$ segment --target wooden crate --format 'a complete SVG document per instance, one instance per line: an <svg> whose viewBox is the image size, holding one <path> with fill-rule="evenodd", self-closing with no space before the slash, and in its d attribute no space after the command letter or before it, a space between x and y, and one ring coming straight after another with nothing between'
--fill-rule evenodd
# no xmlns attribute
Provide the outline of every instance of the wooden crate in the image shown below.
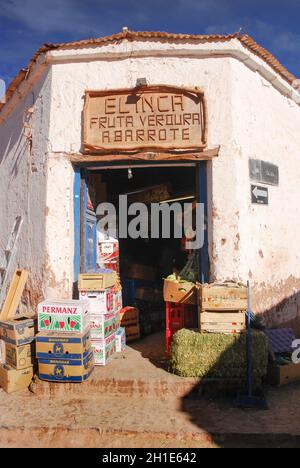
<svg viewBox="0 0 300 468"><path fill-rule="evenodd" d="M111 270L108 271L104 273L90 274L80 274L78 281L78 289L84 291L103 291L106 289L112 288L116 286L118 281L117 273Z"/></svg>
<svg viewBox="0 0 300 468"><path fill-rule="evenodd" d="M210 284L198 285L199 306L201 310L212 311L214 310L219 311L230 311L228 310L237 311L247 311L247 298L248 296L247 287L239 284L231 283L218 284L218 283Z"/></svg>
<svg viewBox="0 0 300 468"><path fill-rule="evenodd" d="M140 326L138 325L134 325L136 326L126 326L125 328L126 338L126 342L129 342L127 343L134 341L139 340L141 336L140 333Z"/></svg>
<svg viewBox="0 0 300 468"><path fill-rule="evenodd" d="M244 311L227 311L213 312L204 310L200 312L199 320L200 328L200 332L222 333L227 334L236 334L245 333L246 329L246 316Z"/></svg>
<svg viewBox="0 0 300 468"><path fill-rule="evenodd" d="M122 327L134 326L138 326L139 324L139 311L137 308L128 306L120 310L120 322Z"/></svg>

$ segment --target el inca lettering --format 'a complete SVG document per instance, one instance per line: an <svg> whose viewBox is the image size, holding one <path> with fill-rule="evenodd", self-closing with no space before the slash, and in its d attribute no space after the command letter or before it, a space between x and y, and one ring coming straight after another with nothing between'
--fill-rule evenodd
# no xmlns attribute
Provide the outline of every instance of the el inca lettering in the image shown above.
<svg viewBox="0 0 300 468"><path fill-rule="evenodd" d="M154 112L156 109L160 112L167 112L179 110L184 111L183 100L183 95L172 95L164 94L157 96L142 96L131 100L127 95L121 96L109 97L105 98L105 114L126 114L135 112L136 113Z"/></svg>
<svg viewBox="0 0 300 468"><path fill-rule="evenodd" d="M77 308L62 307L56 306L58 307L48 306L44 306L43 308L43 312L45 313L60 314L64 314L73 315L77 314Z"/></svg>

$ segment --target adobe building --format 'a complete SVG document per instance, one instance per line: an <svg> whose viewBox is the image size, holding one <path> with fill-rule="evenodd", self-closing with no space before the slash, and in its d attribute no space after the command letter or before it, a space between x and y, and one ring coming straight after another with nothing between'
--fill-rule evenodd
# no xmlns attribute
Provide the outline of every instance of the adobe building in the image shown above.
<svg viewBox="0 0 300 468"><path fill-rule="evenodd" d="M0 208L1 212L0 233L1 251L8 241L15 218L21 216L23 220L14 265L30 270L30 277L24 297L27 307L34 308L41 298L71 298L79 272L94 264L95 203L116 197L138 187L167 183L172 187L170 195L175 198L180 194L192 195L205 205L207 223L204 247L200 251L199 281L250 280L252 289L252 310L263 315L268 325L291 325L300 336L300 215L299 192L300 170L300 98L298 81L268 52L247 35L209 36L128 31L125 27L122 33L107 37L70 43L44 45L8 87L5 104L0 105ZM137 239L135 249L141 258L147 254L147 242L143 247ZM126 248L121 246L121 255L127 255Z"/></svg>

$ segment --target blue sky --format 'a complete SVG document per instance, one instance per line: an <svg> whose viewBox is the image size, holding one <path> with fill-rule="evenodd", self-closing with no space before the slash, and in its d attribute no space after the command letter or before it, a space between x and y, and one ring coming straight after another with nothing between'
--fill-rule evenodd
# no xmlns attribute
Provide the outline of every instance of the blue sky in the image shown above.
<svg viewBox="0 0 300 468"><path fill-rule="evenodd" d="M8 83L20 69L25 66L37 48L45 42L62 42L113 34L120 31L124 25L133 30L157 30L175 32L204 34L217 33L225 34L235 32L241 28L243 32L252 36L262 45L272 52L290 71L300 77L300 63L299 59L300 41L300 0L100 0L0 0L0 77Z"/></svg>

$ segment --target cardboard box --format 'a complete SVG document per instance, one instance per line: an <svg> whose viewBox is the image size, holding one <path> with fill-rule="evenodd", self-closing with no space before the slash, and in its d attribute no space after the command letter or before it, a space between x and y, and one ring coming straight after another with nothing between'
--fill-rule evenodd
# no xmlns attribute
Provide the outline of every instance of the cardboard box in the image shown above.
<svg viewBox="0 0 300 468"><path fill-rule="evenodd" d="M116 351L116 345L115 334L113 334L104 340L92 340L92 347L94 356L95 366L103 366L108 364L111 360Z"/></svg>
<svg viewBox="0 0 300 468"><path fill-rule="evenodd" d="M38 331L50 331L74 333L75 332L81 334L89 329L90 322L89 305L87 301L77 300L71 300L67 301L44 301L38 305Z"/></svg>
<svg viewBox="0 0 300 468"><path fill-rule="evenodd" d="M115 326L117 331L119 329L121 325L121 321L120 312L115 312Z"/></svg>
<svg viewBox="0 0 300 468"><path fill-rule="evenodd" d="M165 302L169 302L185 304L197 304L197 288L195 284L186 282L182 282L178 283L170 281L166 279L164 281L164 287L163 294Z"/></svg>
<svg viewBox="0 0 300 468"><path fill-rule="evenodd" d="M141 287L136 290L135 297L135 299L153 303L160 303L164 300L163 299L161 291L158 290L153 288L147 287Z"/></svg>
<svg viewBox="0 0 300 468"><path fill-rule="evenodd" d="M198 285L199 293L199 305L202 310L233 310L246 311L248 306L247 301L248 294L247 287L239 284L231 283L218 284L218 283Z"/></svg>
<svg viewBox="0 0 300 468"><path fill-rule="evenodd" d="M77 360L67 359L39 359L39 378L43 380L55 382L60 382L64 383L68 382L75 383L86 381L94 370L94 359L92 349L86 357Z"/></svg>
<svg viewBox="0 0 300 468"><path fill-rule="evenodd" d="M7 393L11 393L27 389L31 383L34 375L33 366L21 370L17 370L12 368L7 365L0 365L0 385Z"/></svg>
<svg viewBox="0 0 300 468"><path fill-rule="evenodd" d="M87 300L90 313L90 315L99 315L116 312L115 306L117 302L115 298L115 289L111 288L104 291L80 291L80 300Z"/></svg>
<svg viewBox="0 0 300 468"><path fill-rule="evenodd" d="M115 313L111 313L109 314L98 315L96 316L92 315L90 319L90 331L92 340L103 340L112 334L114 334L116 330L116 322Z"/></svg>
<svg viewBox="0 0 300 468"><path fill-rule="evenodd" d="M123 307L122 289L120 287L120 289L115 291L113 298L114 298L114 312L120 312L120 311Z"/></svg>
<svg viewBox="0 0 300 468"><path fill-rule="evenodd" d="M1 339L0 340L0 364L5 364L5 341Z"/></svg>
<svg viewBox="0 0 300 468"><path fill-rule="evenodd" d="M130 264L132 265L127 265L124 270L124 276L131 279L142 280L154 282L156 281L157 274L157 270L155 268L138 264Z"/></svg>
<svg viewBox="0 0 300 468"><path fill-rule="evenodd" d="M89 330L84 334L61 333L53 332L41 332L36 337L36 355L38 359L50 359L48 358L59 359L76 360L86 358L90 352L91 342Z"/></svg>
<svg viewBox="0 0 300 468"><path fill-rule="evenodd" d="M288 384L300 381L300 364L291 363L286 365L280 366L273 365L269 367L268 372L268 382L272 385L280 387Z"/></svg>
<svg viewBox="0 0 300 468"><path fill-rule="evenodd" d="M100 264L116 261L118 262L119 260L119 244L118 240L113 240L115 241L109 240L98 241L97 259L97 263Z"/></svg>
<svg viewBox="0 0 300 468"><path fill-rule="evenodd" d="M126 349L126 335L125 328L121 327L117 330L116 335L116 351L117 353L124 352Z"/></svg>
<svg viewBox="0 0 300 468"><path fill-rule="evenodd" d="M115 287L117 283L118 278L116 272L111 270L105 269L98 269L100 270L94 273L80 274L78 281L78 289L84 291L104 291L107 289Z"/></svg>
<svg viewBox="0 0 300 468"><path fill-rule="evenodd" d="M1 321L0 324L0 335L1 339L8 343L19 346L23 345L28 344L34 341L37 329L37 321L35 318L27 316L23 316L21 317L17 317L11 320L5 322Z"/></svg>
<svg viewBox="0 0 300 468"><path fill-rule="evenodd" d="M15 369L20 370L25 369L34 365L36 360L35 355L35 344L33 343L28 344L20 346L13 345L7 342L5 346L6 364Z"/></svg>
<svg viewBox="0 0 300 468"><path fill-rule="evenodd" d="M134 203L138 202L146 204L155 203L159 203L163 200L167 200L172 198L172 192L170 184L166 183L162 183L162 184L149 187L144 187L146 188L136 191L132 192L128 194L128 203Z"/></svg>

